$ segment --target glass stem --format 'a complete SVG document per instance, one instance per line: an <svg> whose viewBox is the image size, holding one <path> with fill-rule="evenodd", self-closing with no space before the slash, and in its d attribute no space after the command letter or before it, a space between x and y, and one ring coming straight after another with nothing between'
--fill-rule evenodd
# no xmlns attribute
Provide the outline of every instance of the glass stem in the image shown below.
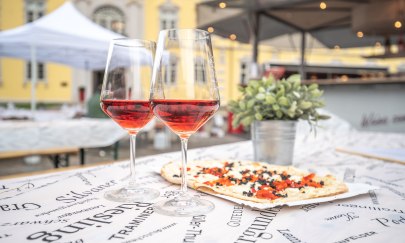
<svg viewBox="0 0 405 243"><path fill-rule="evenodd" d="M182 165L181 176L182 179L181 184L181 194L182 196L186 196L187 192L187 148L188 138L180 138L181 140L182 161Z"/></svg>
<svg viewBox="0 0 405 243"><path fill-rule="evenodd" d="M136 134L130 134L130 173L129 188L132 189L136 187L135 167L135 163L136 145Z"/></svg>

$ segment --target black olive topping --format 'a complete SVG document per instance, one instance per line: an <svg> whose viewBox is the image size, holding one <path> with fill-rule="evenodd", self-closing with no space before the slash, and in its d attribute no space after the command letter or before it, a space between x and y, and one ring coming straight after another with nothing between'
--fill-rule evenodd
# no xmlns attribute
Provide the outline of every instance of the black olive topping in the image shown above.
<svg viewBox="0 0 405 243"><path fill-rule="evenodd" d="M254 189L256 184L256 182L254 182L251 186L250 188Z"/></svg>
<svg viewBox="0 0 405 243"><path fill-rule="evenodd" d="M262 175L263 173L263 175L266 174L267 174L271 177L272 176L272 172L268 171L263 171Z"/></svg>
<svg viewBox="0 0 405 243"><path fill-rule="evenodd" d="M224 167L231 168L235 165L234 164L233 162L229 163Z"/></svg>
<svg viewBox="0 0 405 243"><path fill-rule="evenodd" d="M239 183L242 185L246 185L249 181L245 180L243 180Z"/></svg>

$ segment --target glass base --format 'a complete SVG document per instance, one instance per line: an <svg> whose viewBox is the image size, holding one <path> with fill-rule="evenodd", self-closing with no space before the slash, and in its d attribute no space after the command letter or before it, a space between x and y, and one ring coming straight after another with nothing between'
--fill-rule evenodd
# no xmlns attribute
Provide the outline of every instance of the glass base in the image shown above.
<svg viewBox="0 0 405 243"><path fill-rule="evenodd" d="M180 196L173 199L162 201L155 203L154 208L155 212L166 215L173 216L190 216L199 215L207 213L211 211L215 208L214 204L207 200L201 199L197 197Z"/></svg>
<svg viewBox="0 0 405 243"><path fill-rule="evenodd" d="M150 201L156 198L160 195L159 191L154 189L148 188L128 188L124 187L122 188L105 192L104 197L108 200L116 202L141 202Z"/></svg>

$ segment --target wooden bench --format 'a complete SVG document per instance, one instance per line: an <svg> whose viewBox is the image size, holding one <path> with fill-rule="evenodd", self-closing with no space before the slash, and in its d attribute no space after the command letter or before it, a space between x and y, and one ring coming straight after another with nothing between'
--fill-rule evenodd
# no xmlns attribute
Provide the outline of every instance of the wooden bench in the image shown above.
<svg viewBox="0 0 405 243"><path fill-rule="evenodd" d="M80 154L81 164L84 164L84 150L76 147L72 147L68 148L45 149L22 150L20 151L4 152L0 152L0 159L5 159L18 158L36 155L47 156L53 161L54 165L55 168L59 168L61 166L69 166L69 156L72 155L77 154L80 150Z"/></svg>

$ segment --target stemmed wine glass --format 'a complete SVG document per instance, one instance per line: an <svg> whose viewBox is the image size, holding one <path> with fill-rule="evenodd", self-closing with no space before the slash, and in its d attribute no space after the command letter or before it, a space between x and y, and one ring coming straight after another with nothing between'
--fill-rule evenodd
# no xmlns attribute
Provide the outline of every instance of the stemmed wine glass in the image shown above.
<svg viewBox="0 0 405 243"><path fill-rule="evenodd" d="M202 30L188 29L169 29L160 32L153 72L151 94L151 104L155 115L176 134L180 137L182 149L181 184L181 192L176 198L169 200L159 202L155 204L155 211L163 214L177 216L186 216L202 214L206 213L214 209L214 205L209 201L196 197L192 197L187 194L187 144L189 137L193 134L212 117L219 107L219 96L218 87L215 75L213 56L210 36L208 32Z"/></svg>
<svg viewBox="0 0 405 243"><path fill-rule="evenodd" d="M122 38L122 39L111 40L101 94L101 107L103 111L130 134L130 177L129 184L124 187L114 190L107 191L104 196L109 200L119 202L134 202L146 201L159 197L159 191L149 188L141 188L136 186L135 173L135 159L136 137L137 133L153 118L153 114L150 108L149 95L150 82L152 73L153 60L156 44L152 41Z"/></svg>

